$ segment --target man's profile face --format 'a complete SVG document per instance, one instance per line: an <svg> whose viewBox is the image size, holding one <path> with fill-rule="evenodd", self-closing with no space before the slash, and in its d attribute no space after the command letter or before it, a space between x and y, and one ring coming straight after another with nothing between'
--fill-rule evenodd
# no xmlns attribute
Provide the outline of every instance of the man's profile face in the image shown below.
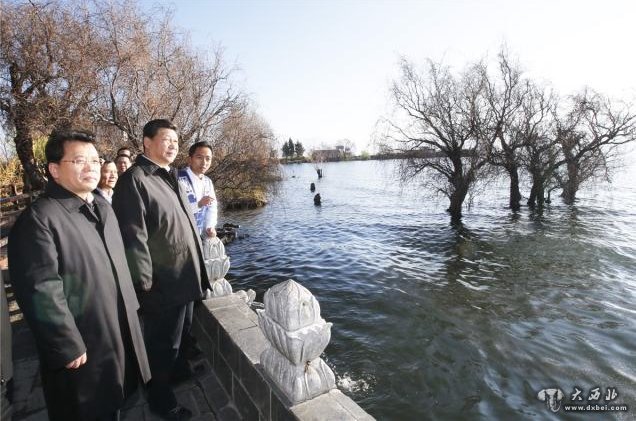
<svg viewBox="0 0 636 421"><path fill-rule="evenodd" d="M117 181L118 177L117 168L115 163L110 162L102 165L101 170L101 176L99 184L99 188L108 188L113 189Z"/></svg>
<svg viewBox="0 0 636 421"><path fill-rule="evenodd" d="M195 150L193 155L188 158L188 163L193 173L197 175L205 174L205 172L211 167L212 151L207 147L200 147Z"/></svg>
<svg viewBox="0 0 636 421"><path fill-rule="evenodd" d="M66 141L63 146L64 150L64 154L59 163L49 163L49 171L54 180L60 185L66 189L79 196L84 197L97 187L100 177L100 171L99 156L97 151L93 144L85 142L73 141Z"/></svg>
<svg viewBox="0 0 636 421"><path fill-rule="evenodd" d="M155 136L151 138L147 137L143 139L145 150L145 155L154 162L162 166L168 166L175 160L178 150L178 138L177 134L174 130L167 128L162 128L157 131Z"/></svg>

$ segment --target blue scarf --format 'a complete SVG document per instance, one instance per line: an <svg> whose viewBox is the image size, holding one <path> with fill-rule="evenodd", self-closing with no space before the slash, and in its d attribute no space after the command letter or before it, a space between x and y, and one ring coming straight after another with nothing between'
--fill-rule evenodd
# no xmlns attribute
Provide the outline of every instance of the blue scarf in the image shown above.
<svg viewBox="0 0 636 421"><path fill-rule="evenodd" d="M208 206L200 208L198 206L198 201L194 190L192 181L190 178L186 168L182 169L178 170L178 180L185 189L188 201L190 205L193 212L194 217L199 233L203 233L205 217Z"/></svg>

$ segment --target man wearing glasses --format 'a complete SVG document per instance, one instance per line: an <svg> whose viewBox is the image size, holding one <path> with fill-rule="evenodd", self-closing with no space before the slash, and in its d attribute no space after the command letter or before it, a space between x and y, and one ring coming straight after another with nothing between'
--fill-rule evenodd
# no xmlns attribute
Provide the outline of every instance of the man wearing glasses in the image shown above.
<svg viewBox="0 0 636 421"><path fill-rule="evenodd" d="M178 153L178 137L175 126L169 120L159 119L148 122L143 129L144 154L137 157L132 167L122 174L116 185L113 200L113 208L118 217L131 273L141 306L140 313L144 328L144 334L152 375L148 390L148 401L151 410L165 419L174 420L190 419L192 412L178 403L171 385L173 379L185 376L175 370L188 366L183 362L184 354L180 348L182 337L187 336L191 322L193 301L201 299L203 289L210 288L204 264L200 238L183 190L177 181L175 169L170 167Z"/></svg>
<svg viewBox="0 0 636 421"><path fill-rule="evenodd" d="M10 277L18 303L34 335L40 359L42 384L50 420L117 420L125 398L136 389L139 377L146 383L151 377L137 312L139 307L129 273L117 219L109 204L101 197L91 195L100 178L99 158L91 133L78 131L58 131L51 134L45 148L49 181L45 191L29 208L22 212L10 233L8 248Z"/></svg>

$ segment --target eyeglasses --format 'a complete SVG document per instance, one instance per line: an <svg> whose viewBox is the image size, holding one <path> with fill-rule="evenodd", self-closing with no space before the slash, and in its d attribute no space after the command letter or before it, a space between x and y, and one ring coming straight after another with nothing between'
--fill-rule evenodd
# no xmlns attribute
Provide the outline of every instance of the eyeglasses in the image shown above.
<svg viewBox="0 0 636 421"><path fill-rule="evenodd" d="M60 162L68 162L72 163L76 166L79 167L83 167L87 164L94 167L98 166L102 166L99 159L93 159L89 160L85 158L81 157L82 158L78 158L71 160L60 160Z"/></svg>

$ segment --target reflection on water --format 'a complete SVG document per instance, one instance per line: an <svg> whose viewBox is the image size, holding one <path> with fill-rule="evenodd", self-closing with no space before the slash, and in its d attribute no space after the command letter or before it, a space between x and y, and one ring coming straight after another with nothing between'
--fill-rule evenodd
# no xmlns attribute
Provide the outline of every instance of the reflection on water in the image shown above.
<svg viewBox="0 0 636 421"><path fill-rule="evenodd" d="M414 187L401 188L391 179L392 162L350 162L324 165L325 178L318 180L311 165L286 166L278 197L266 208L225 215L226 219L240 224L249 237L227 247L233 264L228 277L236 288L254 288L259 295L276 283L292 277L310 289L320 301L323 316L334 324L326 358L337 374L340 386L366 410L379 419L500 419L549 418L553 416L536 397L538 390L558 386L568 394L575 387L617 387L621 401L636 409L636 374L634 369L636 272L636 184L583 191L577 205L565 206L557 199L541 213L524 209L516 214L505 209L505 184L490 199L478 198L459 226L450 226L445 203L425 196ZM322 197L322 207L314 207L309 185L313 181ZM626 413L607 416L629 418Z"/></svg>

